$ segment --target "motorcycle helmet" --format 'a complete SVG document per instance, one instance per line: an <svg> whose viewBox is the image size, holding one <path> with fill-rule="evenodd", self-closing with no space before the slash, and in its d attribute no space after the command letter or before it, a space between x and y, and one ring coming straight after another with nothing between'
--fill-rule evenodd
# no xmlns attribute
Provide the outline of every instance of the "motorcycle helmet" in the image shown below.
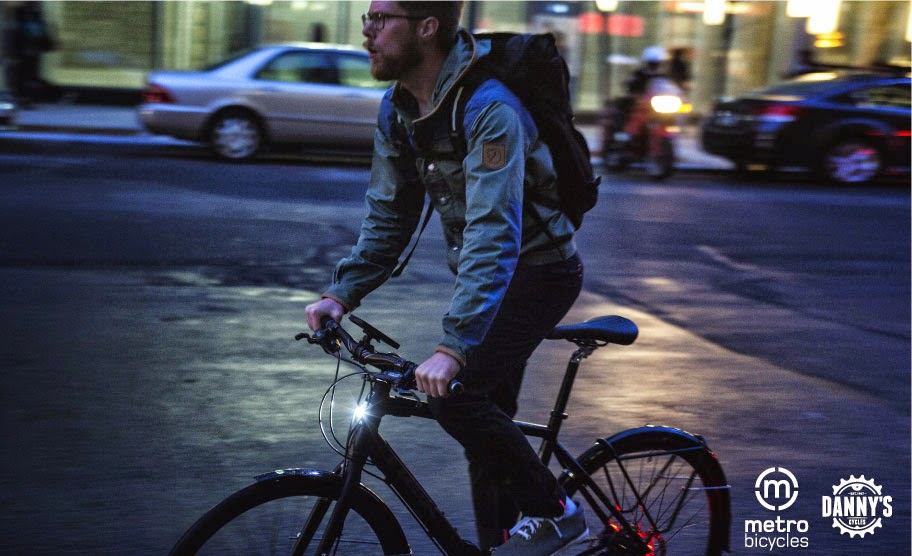
<svg viewBox="0 0 912 556"><path fill-rule="evenodd" d="M660 63L666 61L669 57L667 52L662 46L651 46L644 49L642 55L642 61L646 63Z"/></svg>

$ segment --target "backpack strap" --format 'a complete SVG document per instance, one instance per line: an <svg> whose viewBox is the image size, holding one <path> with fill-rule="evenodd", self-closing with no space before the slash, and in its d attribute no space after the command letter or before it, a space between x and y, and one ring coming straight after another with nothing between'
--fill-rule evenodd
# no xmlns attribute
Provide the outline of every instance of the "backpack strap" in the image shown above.
<svg viewBox="0 0 912 556"><path fill-rule="evenodd" d="M409 252L403 260L399 264L397 268L391 273L391 278L395 278L401 275L416 249L421 236L422 235L430 220L433 212L433 207L431 203L428 203L425 211L423 220L417 235Z"/></svg>
<svg viewBox="0 0 912 556"><path fill-rule="evenodd" d="M413 163L414 150L410 144L404 124L388 99L384 99L381 109L379 124L381 130L391 142L399 154L399 169L404 175L409 176L410 186L420 187L420 180L410 174L415 171ZM429 201L425 209L422 223L410 250L406 256L391 273L391 278L399 277L402 273L416 250L419 241L431 218L433 211L433 206Z"/></svg>

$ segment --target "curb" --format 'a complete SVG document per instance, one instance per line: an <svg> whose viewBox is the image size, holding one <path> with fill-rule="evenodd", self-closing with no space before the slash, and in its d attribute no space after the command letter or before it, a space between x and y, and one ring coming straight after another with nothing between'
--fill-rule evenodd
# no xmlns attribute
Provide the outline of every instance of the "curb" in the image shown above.
<svg viewBox="0 0 912 556"><path fill-rule="evenodd" d="M176 139L161 135L152 134L137 126L100 126L56 124L36 122L32 123L15 123L5 126L0 126L0 139L4 136L22 140L49 140L50 136L59 135L62 140L78 141L80 136L89 141L96 142L106 137L114 139L134 139L156 144L191 145L200 145L200 143ZM685 157L675 162L675 172L725 173L733 171L733 166L727 168L724 162L714 161L708 164L689 161ZM591 160L597 171L604 175L609 174L621 175L620 173L610 172L603 168L601 156L593 156ZM640 169L642 165L635 163L630 166L635 169ZM41 135L30 139L29 134Z"/></svg>
<svg viewBox="0 0 912 556"><path fill-rule="evenodd" d="M29 124L25 125L12 124L3 130L26 133L47 133L76 135L111 136L133 136L144 135L143 131L139 130L119 128L95 128L76 126L38 125Z"/></svg>

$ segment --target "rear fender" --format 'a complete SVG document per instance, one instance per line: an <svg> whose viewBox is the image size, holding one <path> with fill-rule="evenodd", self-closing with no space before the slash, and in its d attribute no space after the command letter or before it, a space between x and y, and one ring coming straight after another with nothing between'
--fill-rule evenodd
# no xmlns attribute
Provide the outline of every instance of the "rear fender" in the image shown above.
<svg viewBox="0 0 912 556"><path fill-rule="evenodd" d="M730 552L731 513L730 488L717 457L709 448L705 440L701 437L673 427L647 425L620 432L610 437L597 440L593 446L577 459L581 462L597 457L598 452L609 451L626 452L654 448L660 444L662 449L680 451L685 459L698 458L704 463L706 487L720 487L706 490L707 496L719 510L719 520L713 532L713 536L720 547ZM562 483L570 479L566 473L561 478Z"/></svg>

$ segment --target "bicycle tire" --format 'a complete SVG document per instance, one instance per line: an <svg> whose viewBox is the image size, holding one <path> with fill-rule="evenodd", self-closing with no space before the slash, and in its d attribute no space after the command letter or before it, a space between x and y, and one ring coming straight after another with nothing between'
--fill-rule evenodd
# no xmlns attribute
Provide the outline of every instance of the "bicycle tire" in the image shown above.
<svg viewBox="0 0 912 556"><path fill-rule="evenodd" d="M580 545L579 555L646 556L662 556L695 555L718 556L729 549L731 520L729 487L717 458L700 438L675 428L649 426L620 433L598 442L577 459L612 505L618 507L648 548L643 551L641 543L632 542L606 510L601 510L605 502L595 501L600 508L592 508L586 493L593 494L584 479L567 472L560 479L570 497L585 501L591 536L587 542ZM603 523L596 509L610 519Z"/></svg>
<svg viewBox="0 0 912 556"><path fill-rule="evenodd" d="M283 470L259 477L257 482L236 492L211 509L192 525L171 550L170 556L198 556L240 554L251 556L263 554L294 554L293 548L305 522L316 504L325 503L317 528L322 529L341 493L343 482L341 477L330 472L314 470ZM401 527L393 514L383 501L362 484L355 493L342 535L333 554L352 556L402 555L412 553ZM321 532L317 530L311 542L299 549L301 556L315 555Z"/></svg>

